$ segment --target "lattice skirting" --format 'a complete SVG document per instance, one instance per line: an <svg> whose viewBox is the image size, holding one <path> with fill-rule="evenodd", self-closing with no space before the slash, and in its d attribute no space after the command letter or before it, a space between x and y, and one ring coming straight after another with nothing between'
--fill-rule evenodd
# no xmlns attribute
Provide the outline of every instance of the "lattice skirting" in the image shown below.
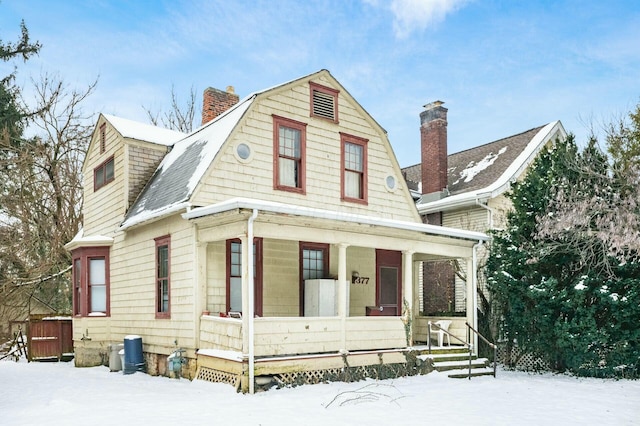
<svg viewBox="0 0 640 426"><path fill-rule="evenodd" d="M497 355L500 362L506 366L515 368L519 370L532 371L547 371L551 369L548 363L534 354L523 352L519 347L513 347L510 354L509 354L505 345L498 345L498 351Z"/></svg>
<svg viewBox="0 0 640 426"><path fill-rule="evenodd" d="M226 383L238 388L240 381L240 376L237 374L230 373L206 367L200 367L196 379L217 383Z"/></svg>
<svg viewBox="0 0 640 426"><path fill-rule="evenodd" d="M396 363L394 364L384 364L364 366L335 368L322 370L291 372L281 373L274 376L276 382L278 387L293 386L308 384L326 383L336 381L353 382L363 380L367 378L378 379L388 379L424 373L405 363Z"/></svg>

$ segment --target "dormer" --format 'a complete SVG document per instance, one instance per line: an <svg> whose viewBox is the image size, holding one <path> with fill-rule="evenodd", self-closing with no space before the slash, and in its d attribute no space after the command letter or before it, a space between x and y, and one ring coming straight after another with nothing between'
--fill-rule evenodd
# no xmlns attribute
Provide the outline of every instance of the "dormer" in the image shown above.
<svg viewBox="0 0 640 426"><path fill-rule="evenodd" d="M185 135L181 133L105 114L101 114L96 124L83 166L84 184L84 228L89 232L105 232L117 225L151 177L159 164L174 143Z"/></svg>

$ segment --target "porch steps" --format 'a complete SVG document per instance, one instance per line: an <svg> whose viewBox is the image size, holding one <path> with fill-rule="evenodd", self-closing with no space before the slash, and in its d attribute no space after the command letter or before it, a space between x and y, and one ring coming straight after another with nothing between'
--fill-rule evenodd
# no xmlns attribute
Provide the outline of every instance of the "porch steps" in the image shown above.
<svg viewBox="0 0 640 426"><path fill-rule="evenodd" d="M434 369L440 372L449 372L447 377L456 378L465 378L489 375L493 375L493 369L489 367L489 360L486 358L478 358L474 354L471 359L471 374L469 371L469 352L465 349L456 347L448 349L439 348L436 350L432 350L432 354L424 353L418 357L423 360L430 359L433 361Z"/></svg>

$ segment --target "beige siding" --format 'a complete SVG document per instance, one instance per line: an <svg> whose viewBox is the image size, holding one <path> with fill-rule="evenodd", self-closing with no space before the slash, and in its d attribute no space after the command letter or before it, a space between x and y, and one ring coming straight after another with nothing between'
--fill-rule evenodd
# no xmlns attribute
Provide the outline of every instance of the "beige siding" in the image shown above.
<svg viewBox="0 0 640 426"><path fill-rule="evenodd" d="M305 82L258 98L237 130L215 159L209 174L196 192L194 204L204 205L222 201L232 197L245 196L298 205L411 221L419 220L412 200L409 195L390 147L384 135L366 116L344 91L339 94L339 124L316 118L309 117L309 85ZM273 189L273 114L306 123L306 195ZM368 205L340 201L340 151L341 147L340 132L368 139ZM253 152L250 162L240 162L234 155L235 146L240 142L249 143ZM391 193L385 188L385 180L388 175L395 176L397 183L404 186ZM321 84L330 85L329 81L317 81Z"/></svg>
<svg viewBox="0 0 640 426"><path fill-rule="evenodd" d="M347 252L347 276L350 278L353 271L357 271L361 277L369 278L368 284L350 284L350 299L349 316L366 316L366 306L375 306L376 277L375 260L375 249L356 247L348 247ZM335 263L337 268L337 257Z"/></svg>
<svg viewBox="0 0 640 426"><path fill-rule="evenodd" d="M95 132L83 167L84 183L83 227L85 235L100 235L113 236L115 230L122 220L125 212L125 206L123 197L124 187L124 160L122 140L117 132L107 123L106 130L106 144L104 153L100 154L99 130ZM96 191L94 191L94 169L112 156L114 157L114 180ZM96 130L100 127L103 121L97 123Z"/></svg>
<svg viewBox="0 0 640 426"><path fill-rule="evenodd" d="M486 232L489 226L488 219L488 210L480 207L475 207L466 209L453 211L448 211L443 213L443 226L481 232Z"/></svg>
<svg viewBox="0 0 640 426"><path fill-rule="evenodd" d="M207 308L210 312L215 313L226 312L226 306L226 246L224 241L220 241L207 244L207 263L206 267L207 271Z"/></svg>
<svg viewBox="0 0 640 426"><path fill-rule="evenodd" d="M195 255L193 235L193 228L177 215L146 227L119 234L110 253L111 289L111 336L120 341L126 334L137 334L143 336L143 344L164 347L167 354L176 344L187 347L194 347L194 302L195 274L193 262ZM156 292L155 281L155 238L170 234L171 239L170 266L171 275L170 290L171 319L155 319Z"/></svg>
<svg viewBox="0 0 640 426"><path fill-rule="evenodd" d="M263 314L267 317L279 316L284 317L299 315L299 284L300 280L299 263L299 244L295 241L264 239L263 244Z"/></svg>

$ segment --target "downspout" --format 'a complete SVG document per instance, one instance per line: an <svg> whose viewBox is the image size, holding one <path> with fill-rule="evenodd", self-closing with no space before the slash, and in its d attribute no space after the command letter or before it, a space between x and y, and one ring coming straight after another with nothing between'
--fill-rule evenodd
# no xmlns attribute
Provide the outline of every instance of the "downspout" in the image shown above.
<svg viewBox="0 0 640 426"><path fill-rule="evenodd" d="M258 215L258 210L253 208L253 212L248 221L247 237L248 269L248 308L248 331L247 329L249 340L248 354L249 374L249 394L255 394L255 375L254 366L255 362L254 357L254 320L255 308L254 267L254 246L253 242L254 238L254 222Z"/></svg>
<svg viewBox="0 0 640 426"><path fill-rule="evenodd" d="M477 249L481 247L484 243L484 240L480 240L472 247L472 282L473 304L473 328L477 331L479 331L478 326L478 308L477 304L478 298L477 275L478 262L477 255ZM474 332L474 340L473 344L477 355L478 345L478 336Z"/></svg>
<svg viewBox="0 0 640 426"><path fill-rule="evenodd" d="M487 210L489 218L488 223L489 227L488 225L489 230L493 230L494 229L494 225L493 221L494 213L493 209L488 206L488 204L485 204L480 201L480 199L476 198L476 205Z"/></svg>

